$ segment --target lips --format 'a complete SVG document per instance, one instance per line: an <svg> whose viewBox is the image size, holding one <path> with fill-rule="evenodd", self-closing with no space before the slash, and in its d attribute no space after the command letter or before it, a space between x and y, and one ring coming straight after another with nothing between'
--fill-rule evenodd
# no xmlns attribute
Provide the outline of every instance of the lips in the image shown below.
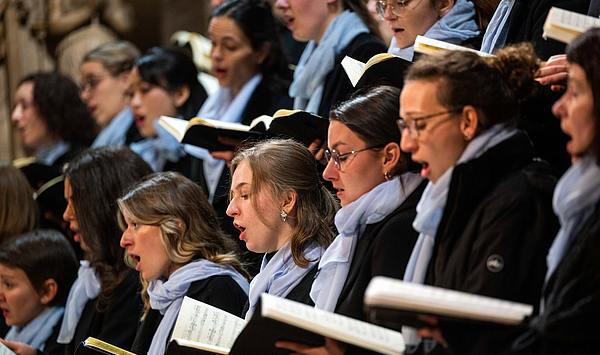
<svg viewBox="0 0 600 355"><path fill-rule="evenodd" d="M422 165L421 173L421 177L425 178L426 180L429 174L430 170L428 163L424 162L419 163Z"/></svg>
<svg viewBox="0 0 600 355"><path fill-rule="evenodd" d="M227 74L227 70L225 69L215 67L214 70L214 74L217 79L223 79Z"/></svg>
<svg viewBox="0 0 600 355"><path fill-rule="evenodd" d="M240 230L241 233L240 234L239 238L240 240L244 240L246 232L246 229L247 228L243 227L235 222L233 224L236 229Z"/></svg>
<svg viewBox="0 0 600 355"><path fill-rule="evenodd" d="M2 309L2 313L4 318L6 318L8 316L9 312L8 310Z"/></svg>
<svg viewBox="0 0 600 355"><path fill-rule="evenodd" d="M294 21L294 19L293 17L288 15L284 15L283 18L289 30Z"/></svg>
<svg viewBox="0 0 600 355"><path fill-rule="evenodd" d="M96 106L87 106L88 111L91 116L94 116L96 112L97 108Z"/></svg>
<svg viewBox="0 0 600 355"><path fill-rule="evenodd" d="M137 128L141 128L139 127L143 126L145 120L145 116L143 116L138 114L134 114L134 120Z"/></svg>

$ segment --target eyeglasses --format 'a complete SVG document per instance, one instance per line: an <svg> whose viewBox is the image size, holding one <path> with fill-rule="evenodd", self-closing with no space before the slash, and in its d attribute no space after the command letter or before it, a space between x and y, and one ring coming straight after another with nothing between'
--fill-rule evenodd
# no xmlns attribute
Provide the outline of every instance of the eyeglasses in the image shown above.
<svg viewBox="0 0 600 355"><path fill-rule="evenodd" d="M342 163L345 163L348 157L359 153L364 151L383 148L385 146L378 146L374 147L370 147L359 150L346 153L342 154L339 154L334 150L325 149L325 157L328 163L333 157L334 164L338 171L341 171L341 167Z"/></svg>
<svg viewBox="0 0 600 355"><path fill-rule="evenodd" d="M419 138L420 131L425 130L425 125L417 125L418 122L428 119L446 114L453 113L457 113L462 112L463 108L457 108L449 110L428 115L416 118L409 120L401 119L403 118L398 119L398 126L401 133L406 129L408 129L409 135L414 139ZM443 120L438 121L436 125L432 126L430 129L434 128L438 125L454 117L451 116Z"/></svg>
<svg viewBox="0 0 600 355"><path fill-rule="evenodd" d="M412 11L422 0L392 0L388 1L384 0L379 0L376 4L376 11L380 16L383 21L386 12L386 8L389 6L392 13L393 14L398 17L404 17Z"/></svg>
<svg viewBox="0 0 600 355"><path fill-rule="evenodd" d="M108 76L104 75L102 76L91 76L86 80L82 81L81 86L81 92L92 91L94 91L99 84Z"/></svg>

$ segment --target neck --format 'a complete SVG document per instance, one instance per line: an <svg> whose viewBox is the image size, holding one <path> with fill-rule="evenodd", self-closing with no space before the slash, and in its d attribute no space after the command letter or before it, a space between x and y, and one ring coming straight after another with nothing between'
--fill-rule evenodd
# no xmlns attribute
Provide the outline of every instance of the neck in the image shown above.
<svg viewBox="0 0 600 355"><path fill-rule="evenodd" d="M329 4L328 7L329 12L325 22L323 22L323 25L319 33L318 32L318 37L313 39L318 45L320 41L324 34L324 33L332 21L344 11L341 1L339 1L332 4Z"/></svg>

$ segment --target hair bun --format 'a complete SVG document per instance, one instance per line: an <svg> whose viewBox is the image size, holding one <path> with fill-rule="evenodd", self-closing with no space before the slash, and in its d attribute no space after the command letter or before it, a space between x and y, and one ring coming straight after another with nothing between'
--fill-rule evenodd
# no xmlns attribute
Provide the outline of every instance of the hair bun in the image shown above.
<svg viewBox="0 0 600 355"><path fill-rule="evenodd" d="M532 43L527 42L516 45L506 47L496 52L494 57L490 57L491 64L500 72L507 82L519 101L523 101L537 95L541 86L534 80L534 74L540 67L541 62L534 51Z"/></svg>

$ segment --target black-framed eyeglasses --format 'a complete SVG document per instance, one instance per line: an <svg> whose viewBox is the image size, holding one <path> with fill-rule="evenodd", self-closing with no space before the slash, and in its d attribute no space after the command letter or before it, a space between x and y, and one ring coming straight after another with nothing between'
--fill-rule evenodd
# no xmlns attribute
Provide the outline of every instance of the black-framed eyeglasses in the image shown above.
<svg viewBox="0 0 600 355"><path fill-rule="evenodd" d="M423 125L418 125L418 122L428 119L446 114L462 112L463 108L456 108L428 115L407 120L402 118L398 119L398 126L402 134L405 129L408 129L409 135L414 139L420 138L419 137L420 132L426 127ZM447 118L438 122L437 122L436 126L448 120L452 119L452 116ZM429 129L436 128L434 126Z"/></svg>
<svg viewBox="0 0 600 355"><path fill-rule="evenodd" d="M325 157L328 163L333 157L334 164L337 170L341 172L341 164L345 162L348 157L359 153L364 151L383 148L385 146L376 146L374 147L370 147L355 151L351 151L347 153L340 154L333 149L332 150L326 149L325 152Z"/></svg>
<svg viewBox="0 0 600 355"><path fill-rule="evenodd" d="M386 9L389 6L392 13L393 14L398 17L405 17L423 0L379 0L376 4L376 10L382 20L384 20Z"/></svg>

